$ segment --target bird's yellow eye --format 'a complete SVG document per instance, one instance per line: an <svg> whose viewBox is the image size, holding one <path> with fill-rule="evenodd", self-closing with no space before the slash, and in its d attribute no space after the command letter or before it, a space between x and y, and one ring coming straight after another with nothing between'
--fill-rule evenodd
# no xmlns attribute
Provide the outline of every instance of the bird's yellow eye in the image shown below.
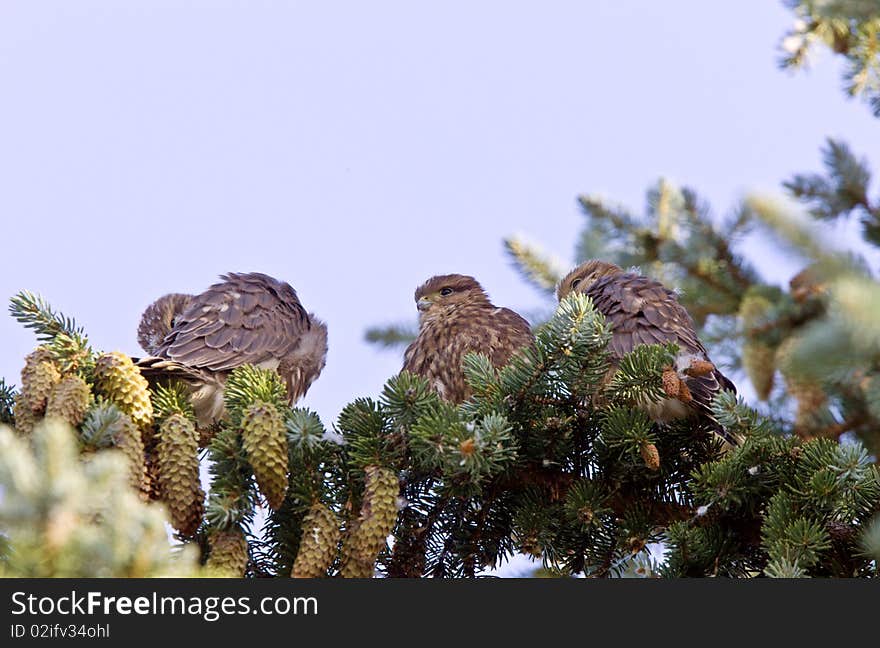
<svg viewBox="0 0 880 648"><path fill-rule="evenodd" d="M447 296L453 293L453 289L449 287L445 287L440 290L440 295L443 296Z"/></svg>
<svg viewBox="0 0 880 648"><path fill-rule="evenodd" d="M581 279L579 277L578 279L574 279L571 283L571 288L574 289L576 288L579 283L581 283Z"/></svg>

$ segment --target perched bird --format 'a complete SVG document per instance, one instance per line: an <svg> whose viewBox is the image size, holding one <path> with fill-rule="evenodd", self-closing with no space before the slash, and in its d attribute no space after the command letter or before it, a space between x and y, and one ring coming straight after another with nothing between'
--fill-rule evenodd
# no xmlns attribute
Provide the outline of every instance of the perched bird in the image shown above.
<svg viewBox="0 0 880 648"><path fill-rule="evenodd" d="M200 426L208 427L224 416L223 391L226 377L235 368L245 363L276 370L286 384L290 404L303 396L324 367L327 350L327 326L303 308L294 289L288 284L261 273L229 273L203 293L194 296L175 294L165 295L145 310L138 331L138 340L150 357L141 358L136 364L148 379L176 378L188 385L193 406Z"/></svg>
<svg viewBox="0 0 880 648"><path fill-rule="evenodd" d="M431 277L415 291L420 324L418 336L406 350L403 369L427 378L441 398L458 404L472 395L462 368L463 355L470 352L482 352L497 368L505 365L517 350L533 344L534 337L527 321L512 310L493 305L482 287L473 277L455 274Z"/></svg>
<svg viewBox="0 0 880 648"><path fill-rule="evenodd" d="M140 345L148 354L155 355L167 336L172 330L176 320L184 311L192 300L194 296L178 293L173 293L162 296L146 309L142 315L138 330L138 341Z"/></svg>
<svg viewBox="0 0 880 648"><path fill-rule="evenodd" d="M735 387L711 362L705 348L698 338L693 320L678 300L676 294L657 281L633 272L627 272L613 264L592 259L575 268L557 285L557 296L560 301L573 292L583 293L590 297L596 309L604 315L612 333L609 348L613 372L621 359L638 345L676 343L679 351L675 366L667 368L663 375L664 390L669 397L659 402L645 403L646 411L655 422L662 422L697 415L709 423L709 427L732 444L737 444L712 417L710 405L714 396L721 390L737 391Z"/></svg>

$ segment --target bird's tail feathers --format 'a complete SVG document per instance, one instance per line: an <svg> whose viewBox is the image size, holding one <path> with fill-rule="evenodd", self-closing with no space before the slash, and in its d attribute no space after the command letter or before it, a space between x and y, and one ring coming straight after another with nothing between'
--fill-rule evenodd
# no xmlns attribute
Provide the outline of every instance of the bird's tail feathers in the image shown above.
<svg viewBox="0 0 880 648"><path fill-rule="evenodd" d="M143 376L152 382L167 378L170 379L178 379L188 382L204 382L206 378L204 372L199 369L189 367L173 360L152 356L142 358L132 358Z"/></svg>

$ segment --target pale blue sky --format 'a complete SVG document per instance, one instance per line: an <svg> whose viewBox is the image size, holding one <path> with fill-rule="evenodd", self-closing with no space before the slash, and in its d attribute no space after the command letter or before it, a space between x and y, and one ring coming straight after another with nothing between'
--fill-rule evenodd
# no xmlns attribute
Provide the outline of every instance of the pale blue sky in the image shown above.
<svg viewBox="0 0 880 648"><path fill-rule="evenodd" d="M135 333L141 311L153 298L170 291L199 292L225 271L262 271L291 282L307 307L327 321L331 337L327 368L303 401L331 425L342 406L359 395L374 395L401 364L399 354L376 351L362 340L368 325L414 318L413 289L431 274L463 271L479 278L496 302L529 312L542 298L520 281L502 252L501 236L522 232L569 261L582 220L574 200L579 192L598 193L641 210L644 189L662 175L699 189L723 215L745 189L773 190L794 172L819 169L819 149L826 136L842 137L880 169L879 125L864 106L841 95L838 63L826 54L811 73L792 76L776 69L777 44L791 23L792 15L776 1L748 0L735 4L697 1L513 2L244 2L1 0L0 13L0 209L5 237L0 293L4 300L23 287L40 293L85 326L95 347L139 354ZM33 334L6 315L0 318L0 374L17 383L22 358L34 345ZM758 247L755 262L784 281L794 265Z"/></svg>

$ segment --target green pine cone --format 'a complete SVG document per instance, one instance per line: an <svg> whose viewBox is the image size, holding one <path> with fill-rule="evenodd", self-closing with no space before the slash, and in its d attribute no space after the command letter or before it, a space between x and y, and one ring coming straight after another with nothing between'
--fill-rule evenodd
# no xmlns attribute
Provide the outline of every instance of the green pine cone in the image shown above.
<svg viewBox="0 0 880 648"><path fill-rule="evenodd" d="M743 366L760 399L767 400L773 387L776 367L775 348L769 345L758 337L753 337L752 329L759 326L772 304L766 296L752 293L745 296L740 304L739 315L746 337L742 349L742 358Z"/></svg>
<svg viewBox="0 0 880 648"><path fill-rule="evenodd" d="M132 418L133 422L140 428L142 434L146 434L152 425L153 411L147 382L128 356L119 352L103 353L96 361L95 372L96 390L107 397Z"/></svg>
<svg viewBox="0 0 880 648"><path fill-rule="evenodd" d="M357 536L362 555L375 557L385 545L388 536L391 532L396 521L398 512L397 503L399 492L399 483L397 475L389 469L376 466L367 466L366 471L366 490L361 510Z"/></svg>
<svg viewBox="0 0 880 648"><path fill-rule="evenodd" d="M351 539L355 537L357 530L357 526L349 532L349 542L343 545L341 559L340 575L344 578L372 578L374 575L374 559L365 558L358 553L351 545Z"/></svg>
<svg viewBox="0 0 880 648"><path fill-rule="evenodd" d="M376 466L366 466L365 492L359 516L350 532L344 547L342 572L344 577L372 577L374 561L379 553L385 546L387 538L394 526L398 514L397 499L399 492L399 482L395 473L389 469Z"/></svg>
<svg viewBox="0 0 880 648"><path fill-rule="evenodd" d="M135 490L143 490L146 470L145 465L144 447L140 432L129 415L122 413L112 426L112 434L115 446L123 453L127 460L129 468L130 483Z"/></svg>
<svg viewBox="0 0 880 648"><path fill-rule="evenodd" d="M325 576L336 555L338 543L341 536L339 523L334 513L321 503L314 503L302 521L302 537L291 575L295 578L317 578Z"/></svg>
<svg viewBox="0 0 880 648"><path fill-rule="evenodd" d="M775 366L776 354L774 349L768 345L761 342L748 340L742 346L742 364L755 389L756 393L761 400L767 400L773 388L775 376Z"/></svg>
<svg viewBox="0 0 880 648"><path fill-rule="evenodd" d="M243 533L238 527L228 530L218 532L211 537L210 542L211 551L206 564L206 570L210 576L240 578L244 576L248 561L248 543Z"/></svg>
<svg viewBox="0 0 880 648"><path fill-rule="evenodd" d="M23 397L22 406L26 403L35 414L43 414L53 388L61 381L61 374L50 353L45 347L40 347L27 356L21 374L21 393Z"/></svg>
<svg viewBox="0 0 880 648"><path fill-rule="evenodd" d="M92 396L89 386L82 378L76 375L72 375L65 378L54 387L49 397L46 407L46 417L55 417L64 419L72 426L77 427L81 424L90 405Z"/></svg>
<svg viewBox="0 0 880 648"><path fill-rule="evenodd" d="M282 417L276 406L262 401L256 401L245 409L241 424L243 445L260 490L266 498L271 508L277 511L285 498L287 486L288 452L286 437L286 428Z"/></svg>
<svg viewBox="0 0 880 648"><path fill-rule="evenodd" d="M22 435L27 435L31 433L36 425L41 419L41 415L34 413L27 400L20 392L15 398L13 409L14 422L16 431Z"/></svg>
<svg viewBox="0 0 880 648"><path fill-rule="evenodd" d="M204 495L199 478L198 441L194 424L183 415L174 414L164 420L159 429L159 439L157 447L160 492L170 511L172 525L184 535L193 535L198 528L204 513Z"/></svg>

